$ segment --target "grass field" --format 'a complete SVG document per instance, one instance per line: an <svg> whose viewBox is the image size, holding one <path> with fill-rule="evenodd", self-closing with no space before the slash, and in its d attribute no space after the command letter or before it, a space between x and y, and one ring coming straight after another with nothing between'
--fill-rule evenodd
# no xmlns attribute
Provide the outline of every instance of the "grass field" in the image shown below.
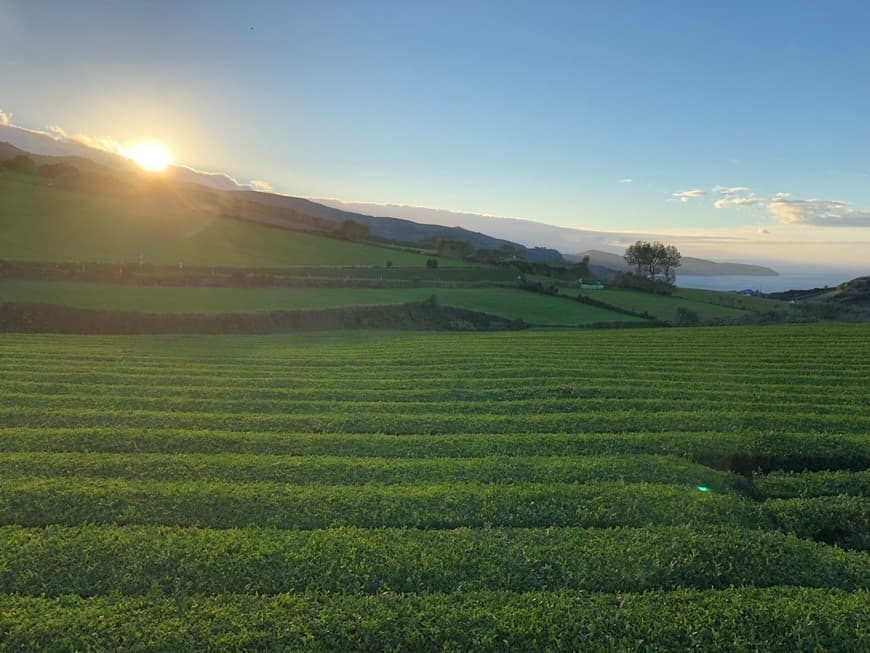
<svg viewBox="0 0 870 653"><path fill-rule="evenodd" d="M761 297L745 296L736 293L699 289L681 288L677 287L672 296L696 302L717 305L721 306L762 312L774 310L787 311L795 310L791 303Z"/></svg>
<svg viewBox="0 0 870 653"><path fill-rule="evenodd" d="M65 282L19 281L0 281L0 300L60 304L85 308L156 312L239 312L271 310L324 308L351 305L382 305L424 300L435 294L444 305L468 309L542 325L567 325L603 322L642 322L639 318L561 298L508 288L403 288L383 289L361 288L212 288L135 286Z"/></svg>
<svg viewBox="0 0 870 653"><path fill-rule="evenodd" d="M605 289L592 291L586 290L579 292L582 296L597 300L619 308L639 313L645 313L657 319L665 321L673 321L678 309L683 308L696 312L701 320L719 319L730 320L739 319L747 315L749 311L719 305L696 298L688 298L677 295L673 296L657 295L638 291ZM575 294L566 290L565 294Z"/></svg>
<svg viewBox="0 0 870 653"><path fill-rule="evenodd" d="M449 334L367 332L261 337L105 337L0 335L0 649L297 650L671 650L858 651L866 644L870 591L870 338L864 326L805 326Z"/></svg>
<svg viewBox="0 0 870 653"><path fill-rule="evenodd" d="M0 174L0 258L25 261L135 262L142 255L147 262L159 264L218 265L250 267L321 265L383 265L390 259L396 266L425 267L427 257L410 252L342 241L198 214L194 209L187 209L147 198L134 201L120 195L74 192L48 187L42 177ZM464 262L441 259L439 265L468 265Z"/></svg>

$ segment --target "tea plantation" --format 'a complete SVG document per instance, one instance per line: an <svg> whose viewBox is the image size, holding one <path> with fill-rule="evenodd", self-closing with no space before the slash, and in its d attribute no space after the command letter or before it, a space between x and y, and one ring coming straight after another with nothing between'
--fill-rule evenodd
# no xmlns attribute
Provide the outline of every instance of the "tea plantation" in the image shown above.
<svg viewBox="0 0 870 653"><path fill-rule="evenodd" d="M796 325L792 326L456 334L353 332L267 336L0 336L0 650L267 650L860 651L870 639L870 333L866 326Z"/></svg>

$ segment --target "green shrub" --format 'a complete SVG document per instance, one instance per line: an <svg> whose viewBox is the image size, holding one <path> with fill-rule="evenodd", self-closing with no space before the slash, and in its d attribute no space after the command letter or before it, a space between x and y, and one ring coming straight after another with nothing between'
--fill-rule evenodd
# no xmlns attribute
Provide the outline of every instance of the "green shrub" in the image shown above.
<svg viewBox="0 0 870 653"><path fill-rule="evenodd" d="M0 593L50 596L75 595L146 594L155 589L167 594L212 595L240 590L253 594L292 592L374 593L385 592L449 592L475 590L577 590L619 592L661 589L794 585L855 590L870 584L870 557L778 533L703 525L607 529L554 528L544 529L501 528L432 530L343 528L302 531L262 529L218 530L191 528L87 525L79 527L0 527Z"/></svg>
<svg viewBox="0 0 870 653"><path fill-rule="evenodd" d="M870 549L870 498L855 496L835 496L831 497L785 499L770 499L762 505L764 512L778 528L792 532L799 536L845 547L865 550Z"/></svg>
<svg viewBox="0 0 870 653"><path fill-rule="evenodd" d="M674 326L684 327L689 326L696 326L700 324L701 320L698 313L690 309L681 306L676 309L675 316L673 322Z"/></svg>
<svg viewBox="0 0 870 653"><path fill-rule="evenodd" d="M771 653L802 651L854 652L864 649L870 617L870 594L777 586L769 589L737 589L629 594L466 592L451 594L382 594L375 596L280 595L273 597L229 595L183 599L162 596L85 599L71 596L54 599L0 596L0 646L7 650L138 650L161 651L200 650L241 651L245 650L366 651L396 650L431 651L457 650L492 651L541 650L609 653L619 651L763 651Z"/></svg>

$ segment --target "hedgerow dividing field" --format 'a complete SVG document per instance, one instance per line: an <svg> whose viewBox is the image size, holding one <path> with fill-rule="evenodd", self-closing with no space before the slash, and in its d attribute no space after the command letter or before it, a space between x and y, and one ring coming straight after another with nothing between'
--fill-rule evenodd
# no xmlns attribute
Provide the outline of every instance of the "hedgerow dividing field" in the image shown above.
<svg viewBox="0 0 870 653"><path fill-rule="evenodd" d="M870 336L863 326L816 326L481 334L333 333L267 337L98 337L2 335L0 345L0 649L299 650L859 650L870 633L870 498Z"/></svg>
<svg viewBox="0 0 870 653"><path fill-rule="evenodd" d="M423 301L435 294L443 305L477 311L539 325L573 325L612 322L643 323L644 319L607 309L570 300L565 297L553 296L506 287L450 288L419 287L415 288L238 288L170 287L68 282L0 280L0 298L7 301L55 304L91 309L132 311L156 313L210 313L332 308L344 306L382 305ZM724 309L737 314L746 314L732 309Z"/></svg>

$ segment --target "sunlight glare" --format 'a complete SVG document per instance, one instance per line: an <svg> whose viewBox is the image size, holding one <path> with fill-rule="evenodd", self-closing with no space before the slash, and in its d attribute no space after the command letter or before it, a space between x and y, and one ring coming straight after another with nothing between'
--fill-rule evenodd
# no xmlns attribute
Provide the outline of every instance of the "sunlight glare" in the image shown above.
<svg viewBox="0 0 870 653"><path fill-rule="evenodd" d="M135 143L125 149L125 155L132 159L142 168L147 171L158 172L163 171L171 162L171 154L167 148L158 142L151 141Z"/></svg>

